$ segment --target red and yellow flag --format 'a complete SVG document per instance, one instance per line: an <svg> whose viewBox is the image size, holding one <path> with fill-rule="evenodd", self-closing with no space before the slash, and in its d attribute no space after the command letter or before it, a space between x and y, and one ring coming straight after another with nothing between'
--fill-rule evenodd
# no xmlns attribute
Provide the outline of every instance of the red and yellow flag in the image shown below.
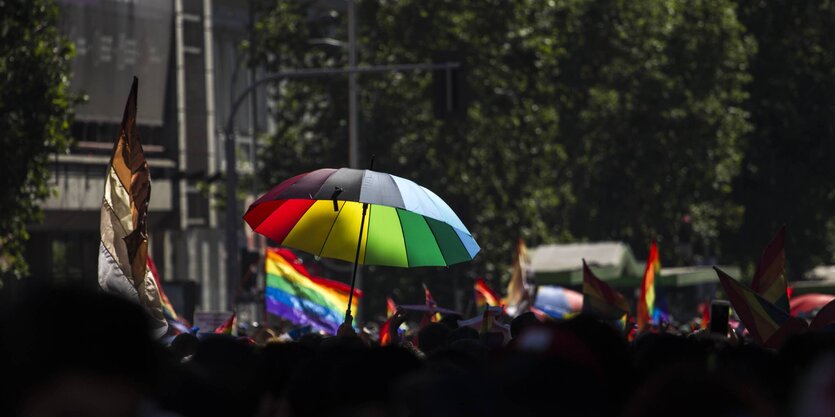
<svg viewBox="0 0 835 417"><path fill-rule="evenodd" d="M751 284L752 289L768 301L789 312L789 300L787 292L787 281L785 275L785 226L782 226L775 236L763 252L757 266L756 271Z"/></svg>
<svg viewBox="0 0 835 417"><path fill-rule="evenodd" d="M183 317L178 315L163 289L156 266L150 256L147 257L147 262L149 270L159 291L163 311L163 315L169 326L169 333L177 334L184 333L189 333L191 330L191 324Z"/></svg>
<svg viewBox="0 0 835 417"><path fill-rule="evenodd" d="M654 310L655 292L655 279L660 272L661 266L656 242L652 241L650 251L641 285L640 294L637 305L637 313L636 318L639 332L643 330L648 326L652 319Z"/></svg>
<svg viewBox="0 0 835 417"><path fill-rule="evenodd" d="M386 301L387 313L386 317L391 317L396 313L397 307L397 306L393 299L389 297L386 297Z"/></svg>
<svg viewBox="0 0 835 417"><path fill-rule="evenodd" d="M385 346L390 345L392 341L391 334L391 329L390 329L392 318L393 320L393 315L390 315L380 328L379 331L379 346Z"/></svg>
<svg viewBox="0 0 835 417"><path fill-rule="evenodd" d="M623 295L613 289L607 284L595 276L583 259L583 304L582 313L589 314L605 320L622 320L624 316L629 313L629 306Z"/></svg>
<svg viewBox="0 0 835 417"><path fill-rule="evenodd" d="M476 304L480 307L486 305L494 307L498 307L501 306L501 299L486 283L483 278L477 278L474 285Z"/></svg>
<svg viewBox="0 0 835 417"><path fill-rule="evenodd" d="M427 286L424 283L423 285L425 297L425 304L428 309L427 316L429 317L429 321L433 322L437 322L441 320L440 313L436 313L437 304Z"/></svg>
<svg viewBox="0 0 835 417"><path fill-rule="evenodd" d="M236 312L233 312L231 316L222 324L214 330L214 334L227 334L231 335L235 334L235 330L237 322L236 316Z"/></svg>

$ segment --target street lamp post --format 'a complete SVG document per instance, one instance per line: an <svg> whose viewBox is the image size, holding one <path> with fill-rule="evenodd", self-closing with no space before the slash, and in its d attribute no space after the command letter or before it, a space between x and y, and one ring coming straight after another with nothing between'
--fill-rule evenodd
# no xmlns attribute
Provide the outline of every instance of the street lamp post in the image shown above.
<svg viewBox="0 0 835 417"><path fill-rule="evenodd" d="M401 64L361 67L351 66L344 68L318 68L289 70L268 74L247 86L237 97L232 105L225 125L226 205L225 244L227 260L226 264L227 284L227 296L229 309L235 309L237 290L239 284L240 264L240 249L239 224L241 220L237 205L237 186L238 178L234 130L235 116L247 97L258 87L266 83L290 79L342 75L354 76L362 74L424 70L443 70L450 71L460 67L460 63L454 62L433 64ZM350 130L356 129L356 120L352 118ZM357 160L350 162L359 164Z"/></svg>

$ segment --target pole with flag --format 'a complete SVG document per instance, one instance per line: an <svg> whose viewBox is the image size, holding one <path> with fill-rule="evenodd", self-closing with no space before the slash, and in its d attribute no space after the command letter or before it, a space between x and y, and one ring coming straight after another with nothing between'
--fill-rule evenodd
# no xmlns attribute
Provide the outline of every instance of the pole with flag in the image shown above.
<svg viewBox="0 0 835 417"><path fill-rule="evenodd" d="M778 348L787 337L805 331L808 326L804 320L796 317L791 317L787 313L752 290L739 282L720 269L714 266L716 272L720 282L730 302L740 319L746 327L753 338L759 343L767 347Z"/></svg>
<svg viewBox="0 0 835 417"><path fill-rule="evenodd" d="M651 245L649 255L641 285L640 294L637 307L637 322L638 332L642 331L648 326L652 319L654 311L655 297L655 278L660 273L661 265L656 242L654 240Z"/></svg>
<svg viewBox="0 0 835 417"><path fill-rule="evenodd" d="M237 319L236 312L233 312L231 316L222 324L215 329L213 333L218 334L236 335Z"/></svg>
<svg viewBox="0 0 835 417"><path fill-rule="evenodd" d="M624 317L629 314L629 306L623 295L613 289L603 281L596 277L583 259L583 303L582 312L608 321L623 321Z"/></svg>
<svg viewBox="0 0 835 417"><path fill-rule="evenodd" d="M493 307L501 307L501 299L487 284L483 278L477 278L474 285L474 289L477 306L481 307L485 305Z"/></svg>
<svg viewBox="0 0 835 417"><path fill-rule="evenodd" d="M530 260L524 240L520 237L518 240L512 268L512 275L507 287L507 296L506 298L507 312L510 316L516 316L526 311L532 306L531 297L526 284L527 276L530 272Z"/></svg>
<svg viewBox="0 0 835 417"><path fill-rule="evenodd" d="M757 266L755 274L752 280L751 287L754 291L770 302L787 312L789 311L789 299L787 291L787 280L784 272L786 259L785 254L785 226L782 226L763 252Z"/></svg>
<svg viewBox="0 0 835 417"><path fill-rule="evenodd" d="M422 327L430 322L436 322L440 321L440 315L437 311L437 304L434 299L431 293L425 283L421 285L423 285L425 297L425 304L428 310L420 327Z"/></svg>
<svg viewBox="0 0 835 417"><path fill-rule="evenodd" d="M149 314L152 320L153 335L162 337L167 331L159 290L147 265L148 249L147 219L151 188L149 167L145 158L136 124L138 80L135 76L125 108L118 137L115 143L106 175L100 222L100 233L101 237L98 261L98 281L101 289L139 303Z"/></svg>

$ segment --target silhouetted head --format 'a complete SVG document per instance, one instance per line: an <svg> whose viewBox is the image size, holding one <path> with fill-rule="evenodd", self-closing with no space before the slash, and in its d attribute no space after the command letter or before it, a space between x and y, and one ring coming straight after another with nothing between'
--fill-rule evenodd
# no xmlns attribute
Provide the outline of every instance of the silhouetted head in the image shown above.
<svg viewBox="0 0 835 417"><path fill-rule="evenodd" d="M139 305L116 297L79 288L48 289L40 288L24 294L5 320L0 339L0 364L4 380L15 382L8 385L12 389L0 391L0 415L129 415L136 412L142 398L151 390L156 378L158 352L152 338L148 319Z"/></svg>
<svg viewBox="0 0 835 417"><path fill-rule="evenodd" d="M459 340L472 340L479 341L479 332L472 328L467 326L463 326L455 329L450 332L447 338L447 343L451 344Z"/></svg>
<svg viewBox="0 0 835 417"><path fill-rule="evenodd" d="M197 336L187 333L181 333L174 338L169 347L170 350L174 355L177 360L181 360L194 354L197 350L199 342Z"/></svg>
<svg viewBox="0 0 835 417"><path fill-rule="evenodd" d="M417 342L419 349L425 353L428 354L446 345L447 338L451 331L446 325L439 323L433 323L424 327L418 331Z"/></svg>
<svg viewBox="0 0 835 417"><path fill-rule="evenodd" d="M458 321L464 319L460 315L456 314L444 314L440 322L445 325L451 329L457 329L459 326Z"/></svg>
<svg viewBox="0 0 835 417"><path fill-rule="evenodd" d="M511 322L511 337L515 339L526 329L532 326L539 324L540 320L531 312L526 312L514 318Z"/></svg>

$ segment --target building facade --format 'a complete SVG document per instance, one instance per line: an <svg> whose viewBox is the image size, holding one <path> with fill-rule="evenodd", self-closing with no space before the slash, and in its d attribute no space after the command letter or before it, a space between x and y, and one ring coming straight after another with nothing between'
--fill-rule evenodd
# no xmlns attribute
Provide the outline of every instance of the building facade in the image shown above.
<svg viewBox="0 0 835 417"><path fill-rule="evenodd" d="M157 266L164 286L175 304L187 305L193 291L197 310L210 311L230 310L225 263L223 210L211 196L217 193L226 169L223 132L232 100L257 75L249 69L239 45L249 34L250 11L248 2L222 0L60 0L62 31L75 43L77 52L73 65L72 90L87 97L86 102L76 107L76 120L71 130L76 143L69 154L56 155L51 168L54 194L43 203L44 222L31 225L27 252L32 278L35 282L72 283L93 287L97 286L97 255L99 236L99 221L105 173L133 76L139 77L138 123L140 135L151 171L152 188L149 215L150 254ZM267 132L266 100L262 94L246 102L236 118L237 168L240 175L252 175L256 132ZM246 249L247 239L241 238L241 250Z"/></svg>

